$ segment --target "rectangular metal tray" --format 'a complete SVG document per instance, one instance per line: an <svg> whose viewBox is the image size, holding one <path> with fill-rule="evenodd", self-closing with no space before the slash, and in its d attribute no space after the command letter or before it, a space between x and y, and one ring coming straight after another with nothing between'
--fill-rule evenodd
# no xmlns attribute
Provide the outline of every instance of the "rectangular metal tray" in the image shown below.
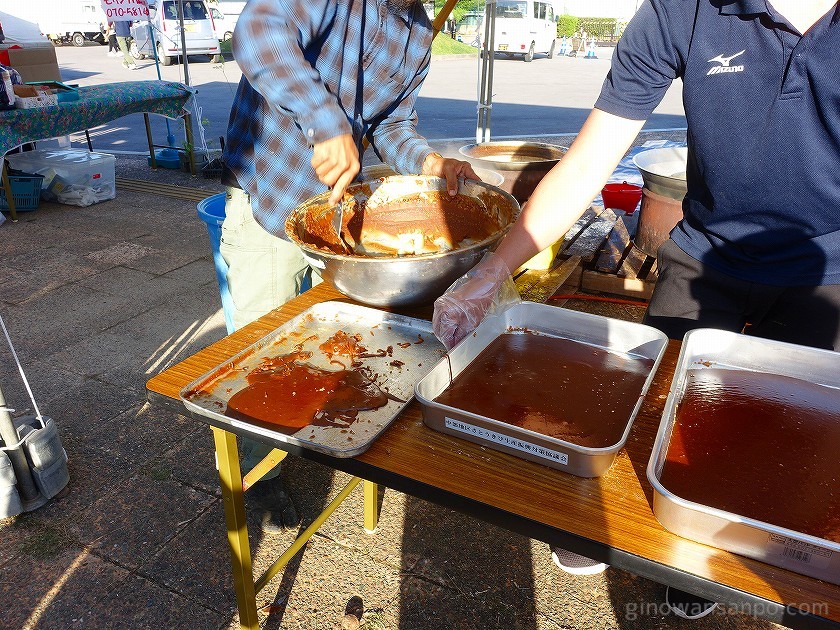
<svg viewBox="0 0 840 630"><path fill-rule="evenodd" d="M449 360L443 359L415 386L415 395L422 408L424 422L433 429L582 477L598 477L607 471L627 439L631 426L666 348L668 340L665 334L648 326L526 301L518 303L496 315L487 316L471 335L450 351ZM653 364L619 441L610 447L596 448L585 447L515 426L495 419L451 407L434 401L449 385L452 379L463 371L496 337L512 329L523 329L529 332L563 338L615 352L653 360Z"/></svg>
<svg viewBox="0 0 840 630"><path fill-rule="evenodd" d="M363 453L380 433L389 425L412 398L415 383L432 368L445 353L445 349L435 337L430 322L342 302L324 302L310 308L273 331L244 350L186 386L179 395L191 414L208 419L210 424L268 443L293 444L337 457L352 457ZM289 353L298 347L311 352L310 364L326 369L336 369L318 346L339 330L349 335L361 334L361 344L372 353L392 347L392 356L363 358L364 365L377 375L377 383L404 403L391 400L382 408L360 412L350 430L337 427L307 426L292 435L224 415L228 400L246 385L245 375L267 358ZM390 365L395 361L403 362L401 366Z"/></svg>
<svg viewBox="0 0 840 630"><path fill-rule="evenodd" d="M665 529L683 537L836 584L840 584L840 544L683 499L670 492L659 482L666 458L678 406L685 393L689 370L724 368L765 372L804 380L813 383L840 388L840 373L837 353L713 329L696 329L686 334L647 469L647 477L653 487L653 512Z"/></svg>

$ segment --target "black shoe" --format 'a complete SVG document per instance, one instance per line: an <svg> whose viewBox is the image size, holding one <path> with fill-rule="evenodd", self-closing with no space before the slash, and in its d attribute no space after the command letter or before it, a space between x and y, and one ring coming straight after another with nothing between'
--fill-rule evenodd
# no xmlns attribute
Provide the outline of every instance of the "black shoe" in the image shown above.
<svg viewBox="0 0 840 630"><path fill-rule="evenodd" d="M666 603L673 614L679 617L692 620L704 617L711 613L718 605L717 603L669 586L666 589L665 597Z"/></svg>
<svg viewBox="0 0 840 630"><path fill-rule="evenodd" d="M253 503L253 509L260 515L261 528L264 533L274 534L281 533L285 530L297 527L301 520L295 507L289 495L284 489L280 478L277 477L257 482L246 494Z"/></svg>

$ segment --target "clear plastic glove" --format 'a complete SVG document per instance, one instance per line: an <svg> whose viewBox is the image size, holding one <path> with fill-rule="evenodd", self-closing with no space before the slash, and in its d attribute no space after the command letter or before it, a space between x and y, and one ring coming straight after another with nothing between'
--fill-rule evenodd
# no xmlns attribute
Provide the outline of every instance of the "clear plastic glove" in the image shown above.
<svg viewBox="0 0 840 630"><path fill-rule="evenodd" d="M513 281L511 274L502 258L488 251L479 263L472 269L453 283L442 296L434 302L433 329L436 336L449 350L475 329L487 314L498 311L521 299Z"/></svg>

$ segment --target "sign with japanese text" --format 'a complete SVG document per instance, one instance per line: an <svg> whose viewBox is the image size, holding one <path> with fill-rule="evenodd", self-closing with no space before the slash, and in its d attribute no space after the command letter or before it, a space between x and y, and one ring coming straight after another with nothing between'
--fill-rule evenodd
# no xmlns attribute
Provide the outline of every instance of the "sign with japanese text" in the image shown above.
<svg viewBox="0 0 840 630"><path fill-rule="evenodd" d="M109 22L125 21L144 20L148 19L149 13L148 4L147 0L101 0L101 5L107 17Z"/></svg>

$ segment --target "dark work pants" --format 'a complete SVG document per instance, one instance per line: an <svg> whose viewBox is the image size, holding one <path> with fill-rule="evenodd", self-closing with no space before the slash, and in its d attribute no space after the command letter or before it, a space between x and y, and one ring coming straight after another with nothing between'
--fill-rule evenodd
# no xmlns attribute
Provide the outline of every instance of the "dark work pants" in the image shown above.
<svg viewBox="0 0 840 630"><path fill-rule="evenodd" d="M717 271L687 255L670 239L660 247L657 255L659 277L643 323L660 329L673 339L681 340L688 330L698 328L715 328L803 345L836 350L840 349L840 285L781 287L743 281Z"/></svg>

